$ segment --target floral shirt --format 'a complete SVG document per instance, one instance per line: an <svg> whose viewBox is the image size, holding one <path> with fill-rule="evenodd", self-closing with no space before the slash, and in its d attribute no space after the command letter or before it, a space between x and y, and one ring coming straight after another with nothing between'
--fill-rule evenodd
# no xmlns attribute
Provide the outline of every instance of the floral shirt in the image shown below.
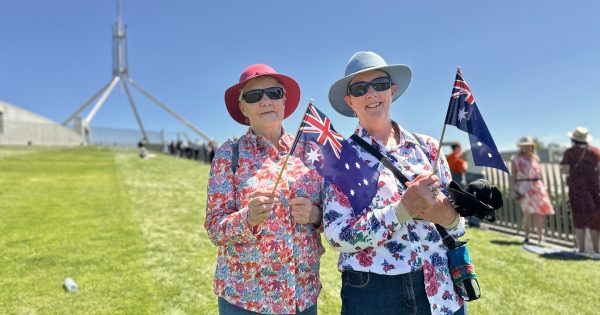
<svg viewBox="0 0 600 315"><path fill-rule="evenodd" d="M333 247L340 252L338 267L339 271L351 270L375 273L385 275L399 275L422 269L425 277L424 282L432 314L454 314L464 303L455 290L448 268L446 248L432 222L411 219L401 224L395 213L393 203L399 201L405 189L389 170L374 157L353 142L361 157L371 165L377 164L380 173L377 193L369 206L359 215L355 215L345 195L333 184L325 183L324 220L325 236ZM437 142L429 136L417 135L418 139L393 122L400 132L400 143L396 148L388 149L379 141L373 138L359 125L355 133L376 148L394 164L409 180L422 173L431 173L434 162L438 155ZM451 179L445 156L441 155L437 174L440 179L440 191L449 197L448 186ZM464 235L464 219L461 218L459 226L447 232L456 237Z"/></svg>
<svg viewBox="0 0 600 315"><path fill-rule="evenodd" d="M282 135L277 148L264 137L255 135L250 130L238 140L239 148L238 168L235 174L231 170L232 142L228 141L219 148L212 163L209 178L205 227L212 242L219 247L214 284L214 292L232 304L257 313L279 313L294 314L297 309L301 311L316 304L321 287L319 276L319 260L324 251L320 237L320 228L311 224L295 224L291 218L289 202L294 197L307 197L315 204L322 205L322 179L317 173L306 168L301 160L293 156L289 159L287 168L278 186L280 203L275 208L272 215L254 229L247 222L249 194L259 188L272 188L280 170L285 152L289 151L293 138L288 134Z"/></svg>

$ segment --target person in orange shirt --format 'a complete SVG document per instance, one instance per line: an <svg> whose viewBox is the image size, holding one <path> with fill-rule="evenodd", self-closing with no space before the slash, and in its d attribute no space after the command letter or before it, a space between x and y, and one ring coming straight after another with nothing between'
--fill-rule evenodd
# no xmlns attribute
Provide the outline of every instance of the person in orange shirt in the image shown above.
<svg viewBox="0 0 600 315"><path fill-rule="evenodd" d="M451 144L452 153L446 156L451 173L452 179L458 184L464 187L463 180L466 177L467 163L465 160L461 158L462 150L460 143L456 142Z"/></svg>

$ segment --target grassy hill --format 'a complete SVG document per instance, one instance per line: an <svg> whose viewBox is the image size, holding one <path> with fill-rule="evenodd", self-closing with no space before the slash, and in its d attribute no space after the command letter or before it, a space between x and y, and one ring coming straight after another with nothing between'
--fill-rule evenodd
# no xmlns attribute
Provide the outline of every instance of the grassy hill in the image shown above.
<svg viewBox="0 0 600 315"><path fill-rule="evenodd" d="M209 241L203 228L208 167L194 162L161 155L149 160L139 160L135 151L91 148L44 150L0 149L0 314L213 314L217 313L216 298L212 292L212 279L217 250ZM517 238L493 232L472 230L467 235L483 292L483 299L469 304L469 314L597 314L600 279L600 262L587 260L562 260L539 257L523 250ZM336 266L337 254L326 244L327 252L322 260L323 290L319 300L319 314L340 314L340 279ZM80 288L76 293L66 293L61 287L64 277L72 276Z"/></svg>

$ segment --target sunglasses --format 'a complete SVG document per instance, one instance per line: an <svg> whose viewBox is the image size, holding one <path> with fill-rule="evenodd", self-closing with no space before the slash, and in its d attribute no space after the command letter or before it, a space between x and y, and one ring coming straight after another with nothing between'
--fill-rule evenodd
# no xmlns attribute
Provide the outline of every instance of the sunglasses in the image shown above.
<svg viewBox="0 0 600 315"><path fill-rule="evenodd" d="M248 103L254 103L259 102L262 98L265 93L271 100L278 100L283 98L284 92L283 88L279 87L270 87L263 89L256 89L248 91L242 94L242 98Z"/></svg>
<svg viewBox="0 0 600 315"><path fill-rule="evenodd" d="M384 91L390 89L392 83L391 78L386 76L376 78L370 82L361 81L353 84L349 85L348 89L348 93L354 97L358 97L362 96L366 94L370 86L372 86L374 90L379 92Z"/></svg>

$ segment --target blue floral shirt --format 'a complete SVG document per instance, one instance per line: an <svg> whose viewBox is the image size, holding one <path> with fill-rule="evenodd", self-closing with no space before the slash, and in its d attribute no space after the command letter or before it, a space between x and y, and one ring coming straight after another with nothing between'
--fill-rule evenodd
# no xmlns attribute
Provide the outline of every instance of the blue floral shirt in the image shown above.
<svg viewBox="0 0 600 315"><path fill-rule="evenodd" d="M340 252L338 267L339 271L351 270L376 273L386 275L399 275L423 269L426 291L431 307L432 314L454 314L464 303L455 290L448 268L446 249L433 223L423 220L410 219L406 222L400 222L394 210L394 204L399 201L405 189L389 170L374 157L352 142L362 158L371 165L378 164L379 173L378 190L370 205L359 215L354 215L348 199L334 184L326 183L324 207L324 233L330 244ZM399 146L389 149L372 137L359 125L355 133L378 149L385 156L409 179L423 173L431 173L435 159L440 154L437 141L428 136L409 133L393 122L399 128L401 134ZM445 156L441 154L437 175L440 179L440 191L450 198L448 187L451 177ZM464 235L464 219L461 218L459 225L448 232L455 237Z"/></svg>

